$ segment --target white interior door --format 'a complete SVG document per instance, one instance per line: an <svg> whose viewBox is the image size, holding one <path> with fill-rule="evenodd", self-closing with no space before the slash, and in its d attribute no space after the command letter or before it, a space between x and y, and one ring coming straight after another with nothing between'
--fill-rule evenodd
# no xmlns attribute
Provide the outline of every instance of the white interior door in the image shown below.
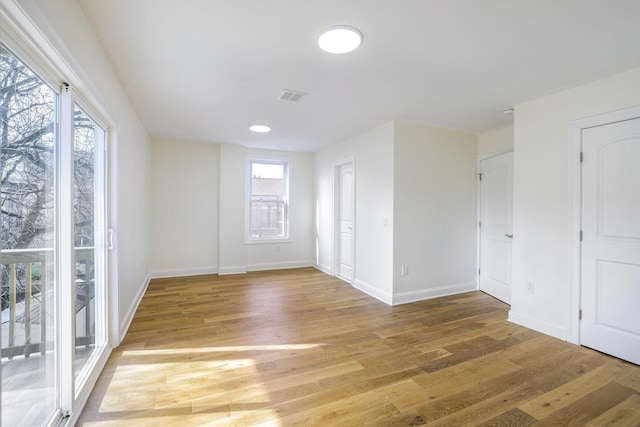
<svg viewBox="0 0 640 427"><path fill-rule="evenodd" d="M580 340L581 344L632 362L640 365L640 156L640 118L583 130L582 143L583 158L582 169L582 184L583 200L582 223L583 239L582 243L581 300L582 320L580 326Z"/></svg>
<svg viewBox="0 0 640 427"><path fill-rule="evenodd" d="M338 181L339 201L339 226L340 228L339 237L338 275L349 282L353 279L354 249L354 173L352 164L340 165L338 173L339 177Z"/></svg>
<svg viewBox="0 0 640 427"><path fill-rule="evenodd" d="M480 290L485 292L509 304L511 295L511 250L513 234L512 235L513 154L512 152L485 159L480 162Z"/></svg>

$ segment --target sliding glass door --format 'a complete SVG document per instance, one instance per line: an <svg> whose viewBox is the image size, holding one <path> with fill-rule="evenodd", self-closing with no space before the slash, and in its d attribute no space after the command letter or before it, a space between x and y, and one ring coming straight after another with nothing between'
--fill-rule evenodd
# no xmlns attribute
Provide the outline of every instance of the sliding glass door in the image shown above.
<svg viewBox="0 0 640 427"><path fill-rule="evenodd" d="M0 265L2 298L1 321L1 427L24 425L44 425L51 420L74 411L77 398L107 345L106 317L105 184L105 158L106 130L67 85L58 90L34 72L5 45L0 43L0 214L1 232Z"/></svg>
<svg viewBox="0 0 640 427"><path fill-rule="evenodd" d="M74 135L73 160L75 273L74 288L76 311L74 319L75 339L75 384L82 384L91 369L93 359L100 344L106 342L106 326L103 320L105 316L104 298L105 294L104 284L105 258L103 239L104 221L104 156L105 130L82 108L78 104L74 104Z"/></svg>
<svg viewBox="0 0 640 427"><path fill-rule="evenodd" d="M0 255L2 288L1 336L2 340L2 426L16 425L23 419L25 425L38 425L55 412L58 406L57 383L56 296L58 292L56 278L56 198L56 125L58 94L6 48L0 45L1 118L0 145L1 193L0 197L1 247Z"/></svg>

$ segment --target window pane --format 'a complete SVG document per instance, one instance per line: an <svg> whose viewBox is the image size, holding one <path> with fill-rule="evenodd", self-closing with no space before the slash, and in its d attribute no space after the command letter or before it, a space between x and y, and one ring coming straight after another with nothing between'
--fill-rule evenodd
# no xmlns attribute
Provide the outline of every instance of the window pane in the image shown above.
<svg viewBox="0 0 640 427"><path fill-rule="evenodd" d="M100 211L96 197L102 197L96 174L100 172L97 159L97 149L102 146L102 140L104 133L91 117L76 105L74 111L74 239L76 268L75 277L75 293L76 297L75 316L75 336L76 379L84 375L83 368L88 367L87 363L96 349L101 343L96 341L96 334L101 324L96 313L101 313L102 295L101 275L98 270L102 264L95 259L104 252L96 248L96 234Z"/></svg>
<svg viewBox="0 0 640 427"><path fill-rule="evenodd" d="M287 204L287 162L267 162L251 161L250 227L250 239L286 238L288 233Z"/></svg>
<svg viewBox="0 0 640 427"><path fill-rule="evenodd" d="M57 406L54 328L55 314L54 296L55 290L55 196L54 189L56 137L54 131L57 94L2 45L0 45L0 77L2 96L0 100L1 126L0 130L1 186L1 250L0 254L2 290L1 334L2 342L2 426L41 425L55 410Z"/></svg>

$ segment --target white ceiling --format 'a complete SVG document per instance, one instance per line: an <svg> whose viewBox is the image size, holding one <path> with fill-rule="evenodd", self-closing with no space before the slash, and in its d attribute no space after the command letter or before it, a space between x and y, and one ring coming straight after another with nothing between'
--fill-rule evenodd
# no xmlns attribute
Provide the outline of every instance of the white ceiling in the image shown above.
<svg viewBox="0 0 640 427"><path fill-rule="evenodd" d="M515 104L618 72L640 66L640 0L108 0L79 0L102 42L133 105L152 138L237 144L255 147L312 152L393 119L409 120L446 128L479 133L509 125L513 119L501 112ZM349 24L361 29L365 39L358 51L341 55L326 54L316 46L318 31L333 24ZM297 104L276 99L284 88L309 93ZM252 134L247 127L253 123L268 124L274 129L270 134Z"/></svg>

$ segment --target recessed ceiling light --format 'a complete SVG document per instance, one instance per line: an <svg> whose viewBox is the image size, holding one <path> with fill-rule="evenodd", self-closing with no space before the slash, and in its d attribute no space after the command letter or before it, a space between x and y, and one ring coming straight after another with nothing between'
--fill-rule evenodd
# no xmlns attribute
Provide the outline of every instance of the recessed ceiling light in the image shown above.
<svg viewBox="0 0 640 427"><path fill-rule="evenodd" d="M323 50L330 53L338 54L350 52L359 47L362 41L362 33L357 29L351 26L343 25L337 25L328 27L321 31L318 37L318 45Z"/></svg>
<svg viewBox="0 0 640 427"><path fill-rule="evenodd" d="M272 129L268 126L264 125L252 125L248 128L253 132L260 133L264 133L272 131L270 130Z"/></svg>

